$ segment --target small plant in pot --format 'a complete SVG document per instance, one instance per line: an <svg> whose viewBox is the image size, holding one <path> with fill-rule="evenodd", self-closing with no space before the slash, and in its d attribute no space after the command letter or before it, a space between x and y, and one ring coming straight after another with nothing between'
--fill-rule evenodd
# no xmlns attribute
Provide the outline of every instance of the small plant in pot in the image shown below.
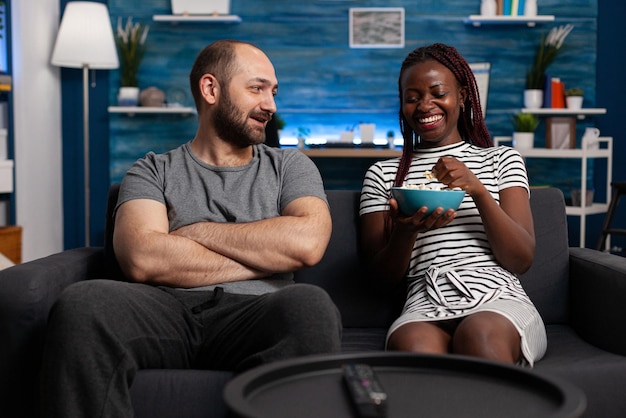
<svg viewBox="0 0 626 418"><path fill-rule="evenodd" d="M133 22L132 17L128 17L124 25L121 17L118 19L115 38L118 50L120 65L120 89L118 97L118 104L122 106L137 106L139 98L139 91L137 75L142 60L145 52L145 44L150 26L137 22Z"/></svg>
<svg viewBox="0 0 626 418"><path fill-rule="evenodd" d="M547 68L553 63L560 51L566 38L573 28L572 24L556 27L551 30L548 35L543 37L534 57L532 65L526 73L526 81L524 93L524 106L528 108L541 108L543 101L543 91L546 73Z"/></svg>
<svg viewBox="0 0 626 418"><path fill-rule="evenodd" d="M565 95L567 106L567 108L574 109L578 109L582 108L584 92L581 88L575 87L574 88L570 88L565 91Z"/></svg>
<svg viewBox="0 0 626 418"><path fill-rule="evenodd" d="M514 133L513 134L513 147L519 149L529 149L534 147L534 133L539 124L539 120L538 117L530 113L518 113L513 116Z"/></svg>
<svg viewBox="0 0 626 418"><path fill-rule="evenodd" d="M274 113L272 118L273 118L275 122L276 128L279 132L283 130L286 125L286 121L277 113Z"/></svg>

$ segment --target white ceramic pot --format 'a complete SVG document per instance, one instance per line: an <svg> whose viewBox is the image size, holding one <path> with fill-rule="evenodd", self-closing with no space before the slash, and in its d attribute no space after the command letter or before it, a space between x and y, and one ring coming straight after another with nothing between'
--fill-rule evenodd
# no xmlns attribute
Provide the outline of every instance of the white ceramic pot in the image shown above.
<svg viewBox="0 0 626 418"><path fill-rule="evenodd" d="M369 144L373 143L375 130L375 124L365 123L361 123L363 124L359 124L359 131L362 145L363 144Z"/></svg>
<svg viewBox="0 0 626 418"><path fill-rule="evenodd" d="M513 132L513 147L517 149L532 149L534 146L534 132Z"/></svg>
<svg viewBox="0 0 626 418"><path fill-rule="evenodd" d="M524 107L530 109L537 109L542 107L543 103L543 90L539 89L526 89L524 92Z"/></svg>
<svg viewBox="0 0 626 418"><path fill-rule="evenodd" d="M567 108L570 109L582 109L583 99L585 99L581 96L567 96L566 99Z"/></svg>
<svg viewBox="0 0 626 418"><path fill-rule="evenodd" d="M139 102L139 97L140 91L138 87L120 87L118 94L118 106L137 106Z"/></svg>
<svg viewBox="0 0 626 418"><path fill-rule="evenodd" d="M583 135L582 140L582 147L591 150L599 149L599 142L598 140L600 136L600 130L595 127L587 127Z"/></svg>

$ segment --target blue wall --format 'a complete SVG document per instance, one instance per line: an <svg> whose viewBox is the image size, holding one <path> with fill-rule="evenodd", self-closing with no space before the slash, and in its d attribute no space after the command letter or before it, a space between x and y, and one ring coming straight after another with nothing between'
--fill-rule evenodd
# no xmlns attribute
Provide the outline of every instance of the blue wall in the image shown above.
<svg viewBox="0 0 626 418"><path fill-rule="evenodd" d="M399 138L397 118L397 74L401 61L415 47L434 42L453 44L471 62L489 61L492 67L488 104L487 121L493 135L511 135L510 115L521 107L525 74L543 34L556 25L573 23L576 27L567 40L567 47L550 70L570 85L582 86L587 93L585 106L595 106L595 81L597 10L596 1L581 0L571 1L565 7L557 1L540 1L540 14L556 14L556 22L529 28L524 25L505 25L474 27L463 23L465 16L478 13L479 0L455 0L444 2L418 1L316 1L305 4L286 0L271 1L232 0L231 12L243 18L241 24L171 23L152 22L152 15L170 13L170 0L133 1L109 0L112 19L130 16L151 25L146 56L140 71L140 87L158 86L169 96L184 96L186 105L192 105L187 83L187 74L197 52L208 43L221 38L235 38L256 43L269 55L276 67L280 85L277 101L279 112L287 124L282 137L287 140L295 138L299 127L310 129L312 141L337 139L342 131L363 121L377 124L376 138L384 139L388 130L394 130ZM193 137L196 129L192 119L177 117L111 115L111 181L119 181L130 164L149 150L159 151L168 149ZM350 49L348 42L348 8L355 7L404 7L406 15L405 47L390 49ZM115 102L117 74L113 72L109 100ZM542 173L533 173L537 183L545 184Z"/></svg>
<svg viewBox="0 0 626 418"><path fill-rule="evenodd" d="M171 98L181 98L186 105L193 105L188 87L187 74L197 52L208 43L221 38L236 38L256 43L269 55L276 67L280 85L277 101L280 115L288 122L282 137L295 137L299 127L310 128L312 138L336 139L341 131L361 121L377 123L376 138L383 138L388 130L397 130L397 72L402 59L415 47L434 42L454 44L470 62L491 61L492 69L488 102L487 123L493 135L511 135L510 115L521 107L525 72L543 35L556 25L572 23L576 26L566 41L566 47L550 70L571 86L578 85L586 90L586 107L607 107L612 112L608 102L596 103L596 72L598 28L598 6L596 0L572 0L565 4L557 0L539 1L539 13L556 15L556 22L539 24L534 28L518 25L472 27L463 23L464 18L479 11L479 0L453 0L445 2L417 1L382 1L318 0L313 2L232 0L231 12L243 18L240 24L179 23L152 22L153 14L170 14L170 0L129 1L125 0L108 0L112 21L129 16L151 25L146 56L139 74L140 87L158 86ZM106 184L119 181L130 164L148 151L164 151L188 140L195 135L195 117L152 115L126 116L112 113L109 117L109 167ZM397 49L350 49L348 43L348 7L404 7L406 12L406 47ZM347 161L341 163L342 168L318 161L328 183L340 187L357 187L369 161ZM535 183L554 184L567 190L570 183L577 181L577 163L558 162L558 176L552 171L546 180L541 164L530 176ZM119 82L118 71L111 71L107 102L114 104ZM601 125L603 115L578 124L580 131L590 124L598 124L605 135L616 135L615 128ZM570 233L576 242L577 235L575 218ZM620 23L614 22L615 29L624 31ZM597 235L589 233L594 246ZM620 173L616 164L615 177ZM606 43L617 42L607 38Z"/></svg>

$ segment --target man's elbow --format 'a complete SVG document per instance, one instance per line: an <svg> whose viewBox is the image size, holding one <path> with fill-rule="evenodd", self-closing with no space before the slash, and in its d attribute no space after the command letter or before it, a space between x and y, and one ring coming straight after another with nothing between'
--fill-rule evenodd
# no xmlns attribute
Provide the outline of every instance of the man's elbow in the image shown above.
<svg viewBox="0 0 626 418"><path fill-rule="evenodd" d="M125 276L129 281L140 283L145 283L153 281L153 277L152 273L149 268L149 263L145 262L138 262L128 259L124 260L119 260L119 264L121 269Z"/></svg>
<svg viewBox="0 0 626 418"><path fill-rule="evenodd" d="M322 259L324 255L328 245L328 240L312 240L308 243L307 243L302 247L299 258L300 264L299 268L307 267L311 267L319 263Z"/></svg>

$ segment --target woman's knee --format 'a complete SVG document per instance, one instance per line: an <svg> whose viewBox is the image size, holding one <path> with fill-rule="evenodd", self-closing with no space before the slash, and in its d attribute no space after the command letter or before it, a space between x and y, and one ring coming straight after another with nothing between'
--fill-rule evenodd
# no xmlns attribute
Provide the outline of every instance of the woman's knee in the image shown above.
<svg viewBox="0 0 626 418"><path fill-rule="evenodd" d="M520 342L520 336L514 325L505 317L497 313L489 312L481 312L469 316L462 321L457 328L452 341L453 352L460 354L470 355L513 363L517 361L521 353Z"/></svg>
<svg viewBox="0 0 626 418"><path fill-rule="evenodd" d="M392 350L420 353L441 354L449 353L450 335L438 326L434 324L426 322L415 322L403 325L394 331L389 337L387 343L387 349Z"/></svg>

